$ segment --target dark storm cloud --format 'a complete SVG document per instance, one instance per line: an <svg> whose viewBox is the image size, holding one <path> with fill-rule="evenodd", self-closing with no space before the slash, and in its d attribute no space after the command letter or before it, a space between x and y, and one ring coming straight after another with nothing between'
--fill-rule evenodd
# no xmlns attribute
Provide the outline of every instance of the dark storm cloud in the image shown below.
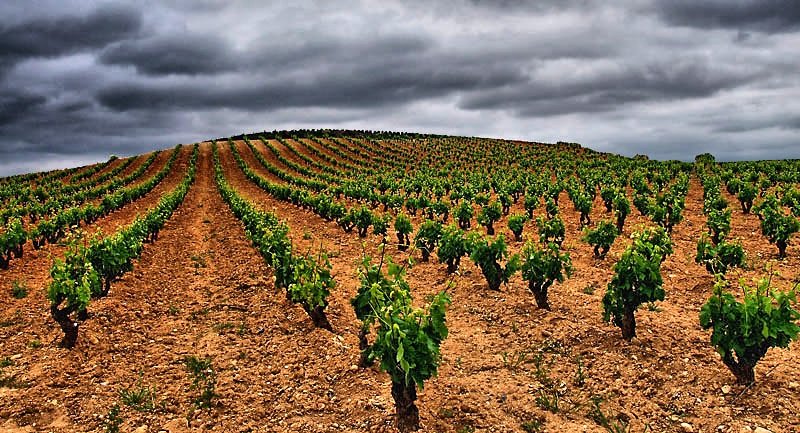
<svg viewBox="0 0 800 433"><path fill-rule="evenodd" d="M225 41L210 35L178 34L168 34L140 40L120 42L105 49L98 58L102 63L113 65L131 65L144 74L156 75L173 74L197 74L216 73L236 68L236 60L229 54L232 49Z"/></svg>
<svg viewBox="0 0 800 433"><path fill-rule="evenodd" d="M708 0L704 1L688 0L658 0L657 4L658 14L668 22L677 25L704 28L730 28L769 32L782 32L800 29L800 3L796 0Z"/></svg>
<svg viewBox="0 0 800 433"><path fill-rule="evenodd" d="M10 24L6 21L0 25L0 61L8 62L31 57L47 57L68 54L83 50L103 47L109 43L133 36L140 30L142 23L141 12L128 7L106 5L98 8L86 16L75 16L66 14L60 17L35 19Z"/></svg>
<svg viewBox="0 0 800 433"><path fill-rule="evenodd" d="M36 0L35 7L25 2L0 2L0 171L0 175L31 168L20 161L37 158L80 164L113 153L125 155L202 139L258 130L306 127L334 127L413 130L546 141L578 141L599 150L688 160L707 150L721 158L800 157L800 84L797 48L800 44L800 1L645 0L595 1L456 0L444 3L409 0L269 3L252 0L191 0L86 2L82 0Z"/></svg>
<svg viewBox="0 0 800 433"><path fill-rule="evenodd" d="M344 44L332 42L320 43L297 47L297 51L282 49L274 51L264 48L264 55L240 59L241 64L258 71L269 70L272 74L254 78L250 72L246 72L247 79L224 79L201 77L190 80L144 80L112 84L99 90L97 96L98 101L108 108L119 111L142 109L188 109L233 108L247 110L270 110L295 107L329 107L352 108L378 107L446 95L452 92L496 88L521 82L523 78L516 65L477 64L450 59L446 55L437 53L431 58L428 53L432 48L427 41L416 37L392 37L373 41ZM232 69L238 69L235 64L231 63Z"/></svg>
<svg viewBox="0 0 800 433"><path fill-rule="evenodd" d="M25 116L36 109L41 106L46 102L46 98L40 95L36 95L23 93L13 94L9 92L3 92L0 96L0 127L6 124L9 124Z"/></svg>
<svg viewBox="0 0 800 433"><path fill-rule="evenodd" d="M628 66L609 71L598 68L589 75L572 79L567 71L556 80L532 79L527 83L500 91L480 92L463 100L461 106L466 109L494 109L513 107L520 116L548 116L579 112L593 112L613 110L627 103L672 99L705 97L723 89L730 89L750 81L754 74L746 71L741 72L717 70L704 59L684 59L679 61L661 62L639 66Z"/></svg>

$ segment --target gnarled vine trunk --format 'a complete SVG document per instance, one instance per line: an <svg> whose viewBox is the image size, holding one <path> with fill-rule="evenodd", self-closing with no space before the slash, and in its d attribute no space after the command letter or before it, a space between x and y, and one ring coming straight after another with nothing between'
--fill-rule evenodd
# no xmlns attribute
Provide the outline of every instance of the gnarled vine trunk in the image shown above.
<svg viewBox="0 0 800 433"><path fill-rule="evenodd" d="M456 272L458 270L460 263L460 257L455 257L457 258L451 258L447 260L447 270L446 270L448 274L452 274Z"/></svg>
<svg viewBox="0 0 800 433"><path fill-rule="evenodd" d="M493 269L489 270L485 270L481 268L483 274L487 281L488 285L491 290L498 291L500 290L501 281L502 269L499 264L495 262L487 266L492 266ZM494 271L494 275L491 275L491 271Z"/></svg>
<svg viewBox="0 0 800 433"><path fill-rule="evenodd" d="M626 308L624 313L621 319L621 325L622 335L625 340L630 341L635 337L635 317L633 309Z"/></svg>
<svg viewBox="0 0 800 433"><path fill-rule="evenodd" d="M745 354L737 359L734 359L732 353L725 354L722 359L724 363L735 376L738 384L745 385L749 385L755 382L754 368L757 363L766 353L769 348L769 344L764 343L759 347L748 349Z"/></svg>
<svg viewBox="0 0 800 433"><path fill-rule="evenodd" d="M786 256L786 249L788 245L788 241L778 240L776 243L779 250L779 258L785 258Z"/></svg>
<svg viewBox="0 0 800 433"><path fill-rule="evenodd" d="M54 304L51 308L51 314L53 318L60 326L64 334L64 336L58 347L67 348L73 348L76 343L78 335L78 329L79 323L74 321L69 317L72 312L72 309L66 308L60 309Z"/></svg>
<svg viewBox="0 0 800 433"><path fill-rule="evenodd" d="M360 356L359 363L359 367L363 368L367 368L373 364L373 360L371 360L366 350L369 348L369 343L367 337L369 330L366 326L362 326L359 331L358 337L359 341Z"/></svg>
<svg viewBox="0 0 800 433"><path fill-rule="evenodd" d="M538 307L542 309L549 310L551 309L548 300L548 289L551 284L538 284L533 281L529 281L529 289L533 294L536 301Z"/></svg>
<svg viewBox="0 0 800 433"><path fill-rule="evenodd" d="M405 251L408 249L409 245L408 235L407 234L397 233L398 243L398 250L401 251Z"/></svg>
<svg viewBox="0 0 800 433"><path fill-rule="evenodd" d="M407 386L405 383L400 383L392 382L392 395L395 402L397 428L402 433L415 431L419 430L419 411L415 404L416 397L416 386L413 384Z"/></svg>
<svg viewBox="0 0 800 433"><path fill-rule="evenodd" d="M325 311L325 305L321 306L318 306L311 308L306 307L304 308L309 315L313 322L316 327L327 330L332 332L332 327L326 316Z"/></svg>

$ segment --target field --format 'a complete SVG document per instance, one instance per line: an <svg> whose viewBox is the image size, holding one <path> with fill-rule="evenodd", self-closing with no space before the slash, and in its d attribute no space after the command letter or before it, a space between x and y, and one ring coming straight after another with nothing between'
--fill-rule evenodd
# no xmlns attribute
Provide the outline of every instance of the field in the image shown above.
<svg viewBox="0 0 800 433"><path fill-rule="evenodd" d="M705 154L692 163L664 162L599 153L570 143L545 144L492 139L326 130L265 133L215 140L69 170L0 179L0 253L7 269L0 269L0 430L12 432L157 431L281 432L397 431L392 377L433 365L438 374L419 373L425 387L416 387L421 432L687 432L800 431L800 345L788 342L792 319L772 323L770 348L755 366L755 382L737 380L711 342L711 330L701 327L700 309L716 291L728 291L741 301L743 284L753 288L764 277L774 290L791 291L800 275L800 243L791 241L800 209L800 163L793 161L718 163ZM376 281L363 282L365 257L383 265L378 283L391 288L381 310L373 293L366 341L382 348L384 357L363 367L360 347L363 327L350 301ZM635 336L629 341L612 321L604 320L604 297L611 282L633 280L644 291L635 307ZM548 275L547 310L529 288L531 253L568 254L572 270ZM584 234L603 223L612 233L626 204L630 209L605 258L597 257ZM456 239L459 218L467 235L456 271L449 274L437 221ZM409 336L384 325L387 318L403 319L403 331L424 333L427 344L402 346ZM616 269L638 246L650 252L632 273ZM397 215L408 215L410 247L402 251L396 227ZM387 273L389 259L405 269L407 289ZM436 313L429 305L446 307L446 339ZM720 252L720 245L745 252L745 259ZM503 273L518 253L522 271ZM497 291L486 277L500 264ZM698 261L698 241L714 252ZM509 222L522 228L520 241L510 231ZM634 275L655 265L658 275ZM788 241L784 257L779 257L780 238ZM503 235L506 251L493 241ZM498 237L485 237L490 224ZM551 223L563 221L563 235ZM381 370L381 359L394 373Z"/></svg>

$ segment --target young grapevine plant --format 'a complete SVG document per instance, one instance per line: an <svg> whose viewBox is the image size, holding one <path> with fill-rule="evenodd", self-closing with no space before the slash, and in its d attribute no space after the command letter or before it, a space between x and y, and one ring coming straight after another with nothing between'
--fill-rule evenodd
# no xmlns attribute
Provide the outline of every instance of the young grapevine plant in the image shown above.
<svg viewBox="0 0 800 433"><path fill-rule="evenodd" d="M700 310L700 324L705 329L712 329L711 342L722 358L723 363L730 369L739 384L752 384L755 380L755 366L771 347L786 348L791 341L796 339L799 331L798 322L800 314L793 306L797 303L795 290L785 293L773 290L769 279L762 279L754 290L743 285L744 300L739 301L730 293L724 290L727 284L724 280L718 280L714 293Z"/></svg>
<svg viewBox="0 0 800 433"><path fill-rule="evenodd" d="M455 212L455 216L461 229L466 230L471 227L471 220L474 214L474 210L470 201L464 200L456 207Z"/></svg>
<svg viewBox="0 0 800 433"><path fill-rule="evenodd" d="M584 237L584 240L593 247L594 256L601 259L605 258L611 246L619 234L617 227L612 222L604 220L598 224L596 228L586 230Z"/></svg>
<svg viewBox="0 0 800 433"><path fill-rule="evenodd" d="M501 218L502 214L502 210L500 204L497 202L492 202L482 208L478 215L478 223L485 227L488 235L494 235L495 232L493 224Z"/></svg>
<svg viewBox="0 0 800 433"><path fill-rule="evenodd" d="M635 336L635 312L641 304L663 300L665 294L662 286L663 282L660 270L663 249L658 245L651 243L647 235L634 237L634 243L625 250L621 258L614 266L614 275L602 300L604 321L612 321L616 326L621 328L623 338L629 341Z"/></svg>
<svg viewBox="0 0 800 433"><path fill-rule="evenodd" d="M510 230L513 234L516 242L522 241L522 233L524 228L524 224L528 221L529 217L525 214L514 214L508 217L508 225Z"/></svg>
<svg viewBox="0 0 800 433"><path fill-rule="evenodd" d="M331 274L331 266L326 253L322 252L316 257L310 255L300 256L294 256L292 267L293 273L292 282L288 285L287 292L288 298L293 302L300 304L309 316L316 327L332 331L332 327L326 316L327 299L331 289L335 287L335 282Z"/></svg>
<svg viewBox="0 0 800 433"><path fill-rule="evenodd" d="M713 243L717 244L727 237L730 231L731 211L730 209L719 210L715 209L710 209L708 212L707 226Z"/></svg>
<svg viewBox="0 0 800 433"><path fill-rule="evenodd" d="M423 263L429 261L430 254L434 251L442 234L442 225L439 221L427 220L422 223L415 237L415 246L421 251Z"/></svg>
<svg viewBox="0 0 800 433"><path fill-rule="evenodd" d="M25 231L21 222L18 218L13 218L7 223L4 231L0 233L0 269L7 269L12 256L19 258L23 256L23 246L27 239L27 232Z"/></svg>
<svg viewBox="0 0 800 433"><path fill-rule="evenodd" d="M445 317L450 298L444 291L435 295L425 310L413 306L409 287L404 277L405 269L388 261L388 275L384 276L382 269L383 262L374 266L369 258L365 258L361 272L361 285L358 295L352 300L357 316L363 321L362 329L368 330L373 324L377 324L377 335L372 345L366 344L362 347L362 359L379 360L381 369L389 373L392 383L391 393L395 403L397 427L402 433L419 430L419 412L415 402L417 398L417 387L422 388L426 380L436 375L441 358L439 347L448 334Z"/></svg>
<svg viewBox="0 0 800 433"><path fill-rule="evenodd" d="M549 310L550 306L548 300L548 289L555 281L562 282L573 273L569 253L560 253L559 248L556 244L550 243L543 247L529 241L523 248L520 267L523 279L528 281L529 290L533 293L538 307Z"/></svg>
<svg viewBox="0 0 800 433"><path fill-rule="evenodd" d="M47 296L51 306L51 315L61 328L64 335L59 347L68 348L73 348L77 340L79 324L87 317L87 308L93 293L99 292L102 286L100 277L86 257L87 251L86 247L73 241L65 254L64 260L56 259L50 271L52 279L48 287Z"/></svg>
<svg viewBox="0 0 800 433"><path fill-rule="evenodd" d="M407 215L400 213L402 214L398 214L395 220L394 227L398 240L398 250L403 251L407 250L410 244L409 234L413 231L413 227L410 219Z"/></svg>
<svg viewBox="0 0 800 433"><path fill-rule="evenodd" d="M539 233L539 236L542 243L556 243L560 248L565 238L565 226L563 221L557 214L549 218L538 217L536 221Z"/></svg>
<svg viewBox="0 0 800 433"><path fill-rule="evenodd" d="M613 198L613 206L616 219L616 226L619 233L622 233L625 221L631 210L629 201L623 190L621 191Z"/></svg>
<svg viewBox="0 0 800 433"><path fill-rule="evenodd" d="M464 232L455 225L448 225L442 232L437 253L439 262L447 264L447 274L455 273L459 267L461 258L467 253L466 237Z"/></svg>
<svg viewBox="0 0 800 433"><path fill-rule="evenodd" d="M481 270L491 290L499 291L501 284L507 284L510 277L519 269L519 256L515 254L509 256L504 237L500 235L494 238L482 235L476 232L470 232L467 236L467 247L470 258ZM501 263L507 259L507 262L504 267Z"/></svg>
<svg viewBox="0 0 800 433"><path fill-rule="evenodd" d="M713 275L718 275L724 276L730 268L736 267L743 268L746 264L746 254L741 244L723 240L717 243L709 242L708 236L704 234L698 241L697 246L697 253L695 259L695 263L704 264L708 272Z"/></svg>
<svg viewBox="0 0 800 433"><path fill-rule="evenodd" d="M761 220L761 225L762 233L773 243L778 247L780 258L786 258L786 249L792 235L800 230L800 223L797 218L790 214L785 214L774 195L770 194L761 204L757 211Z"/></svg>

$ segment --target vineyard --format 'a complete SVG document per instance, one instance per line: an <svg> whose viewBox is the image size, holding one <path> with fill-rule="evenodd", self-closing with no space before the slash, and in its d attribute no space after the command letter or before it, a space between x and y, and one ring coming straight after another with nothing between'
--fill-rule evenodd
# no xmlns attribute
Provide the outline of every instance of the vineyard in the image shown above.
<svg viewBox="0 0 800 433"><path fill-rule="evenodd" d="M800 261L800 161L717 162L711 154L698 155L692 163L599 153L572 143L547 143L371 131L298 130L234 136L71 169L0 178L0 430L14 432L185 432L192 431L259 432L689 432L800 431L800 314L796 299Z"/></svg>

